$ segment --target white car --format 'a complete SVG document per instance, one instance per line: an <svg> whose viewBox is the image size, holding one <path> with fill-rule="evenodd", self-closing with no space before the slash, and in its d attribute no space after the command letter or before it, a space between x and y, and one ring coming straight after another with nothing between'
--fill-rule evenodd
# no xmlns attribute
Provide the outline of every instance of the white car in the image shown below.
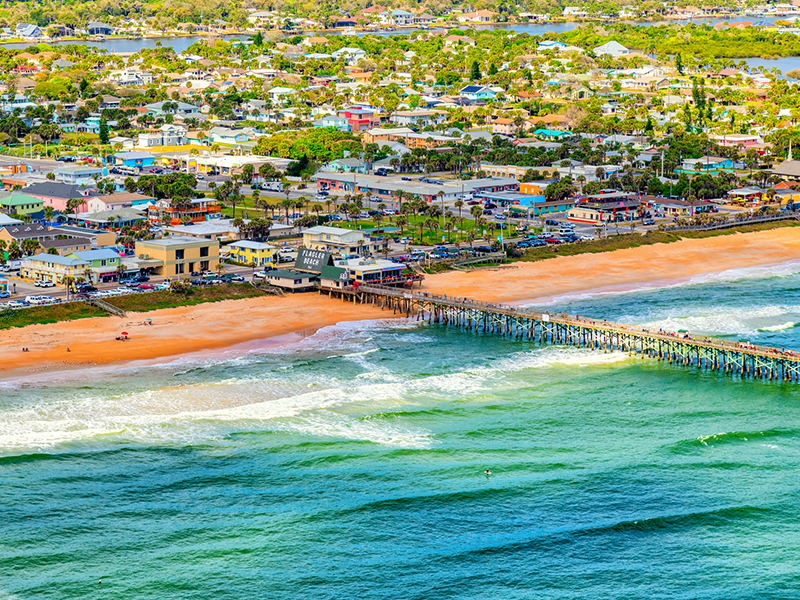
<svg viewBox="0 0 800 600"><path fill-rule="evenodd" d="M268 273L268 271L256 271L253 275L254 278L266 278Z"/></svg>
<svg viewBox="0 0 800 600"><path fill-rule="evenodd" d="M55 287L55 283L51 281L42 281L39 286L39 287L44 288L51 288Z"/></svg>

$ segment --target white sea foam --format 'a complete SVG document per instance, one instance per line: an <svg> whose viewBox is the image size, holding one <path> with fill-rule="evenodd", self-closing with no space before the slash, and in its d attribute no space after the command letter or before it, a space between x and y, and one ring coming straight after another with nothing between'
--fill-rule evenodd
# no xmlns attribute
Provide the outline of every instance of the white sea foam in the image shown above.
<svg viewBox="0 0 800 600"><path fill-rule="evenodd" d="M797 326L798 322L790 321L785 323L777 325L769 326L760 328L759 331L765 331L763 332L774 331L779 331L791 329Z"/></svg>
<svg viewBox="0 0 800 600"><path fill-rule="evenodd" d="M423 377L395 372L364 362L377 353L374 349L360 350L350 342L348 354L339 357L357 363L365 371L353 379L320 378L317 373L303 371L232 377L210 383L168 386L146 391L116 395L89 390L73 390L71 397L0 412L0 449L45 449L76 440L110 438L116 441L137 441L149 443L188 443L202 441L233 431L259 429L283 431L287 430L392 445L414 447L433 443L427 430L402 427L382 420L370 421L368 415L395 410L433 398L458 399L483 394L502 384L505 376L524 370L546 368L559 364L579 366L614 362L627 359L620 353L603 354L562 347L543 347L523 352L487 365Z"/></svg>
<svg viewBox="0 0 800 600"><path fill-rule="evenodd" d="M789 329L795 326L800 318L800 305L783 306L779 305L745 308L738 307L726 307L705 309L695 306L688 312L685 308L673 309L648 317L642 325L652 329L662 329L673 331L684 329L689 331L730 335L754 335L760 332L773 332ZM632 317L622 316L620 320L642 321ZM793 318L798 320L787 320Z"/></svg>
<svg viewBox="0 0 800 600"><path fill-rule="evenodd" d="M777 264L769 265L730 269L720 272L702 274L676 280L660 280L630 285L611 286L604 288L564 294L547 299L547 301L521 304L521 306L546 306L588 300L608 296L615 296L640 293L654 290L685 287L714 283L733 282L751 279L761 279L792 276L800 273L800 259Z"/></svg>

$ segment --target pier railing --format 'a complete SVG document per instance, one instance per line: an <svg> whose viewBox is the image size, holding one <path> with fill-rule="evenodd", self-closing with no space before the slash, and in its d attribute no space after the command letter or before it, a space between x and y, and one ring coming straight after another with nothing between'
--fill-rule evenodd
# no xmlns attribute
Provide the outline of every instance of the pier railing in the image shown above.
<svg viewBox="0 0 800 600"><path fill-rule="evenodd" d="M758 377L800 381L800 352L744 342L733 342L712 337L692 335L684 331L655 330L641 326L505 304L488 302L463 297L375 285L338 289L335 293L354 302L369 303L412 317L464 328L473 331L568 344L608 351L625 351L688 366L692 365Z"/></svg>

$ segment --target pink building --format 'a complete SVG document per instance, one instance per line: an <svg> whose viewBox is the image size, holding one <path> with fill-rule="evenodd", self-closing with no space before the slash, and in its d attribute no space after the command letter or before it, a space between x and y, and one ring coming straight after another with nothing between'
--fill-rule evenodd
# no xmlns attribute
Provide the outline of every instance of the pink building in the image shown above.
<svg viewBox="0 0 800 600"><path fill-rule="evenodd" d="M71 199L81 199L81 203L75 207L74 212L88 212L88 199L98 195L96 188L48 181L49 182L35 183L24 189L24 193L42 200L44 203L45 207L50 206L56 211L61 212L68 212L68 204Z"/></svg>
<svg viewBox="0 0 800 600"><path fill-rule="evenodd" d="M729 147L733 147L750 148L762 143L758 135L736 134L728 134L726 135L721 135L713 136L714 141L720 146Z"/></svg>

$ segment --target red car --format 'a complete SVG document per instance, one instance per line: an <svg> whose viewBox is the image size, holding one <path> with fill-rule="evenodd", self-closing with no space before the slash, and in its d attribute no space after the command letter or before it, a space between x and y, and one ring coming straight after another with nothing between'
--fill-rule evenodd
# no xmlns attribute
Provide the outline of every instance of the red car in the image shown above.
<svg viewBox="0 0 800 600"><path fill-rule="evenodd" d="M152 290L156 288L152 285L148 284L141 284L140 286L139 284L139 289L150 290Z"/></svg>

